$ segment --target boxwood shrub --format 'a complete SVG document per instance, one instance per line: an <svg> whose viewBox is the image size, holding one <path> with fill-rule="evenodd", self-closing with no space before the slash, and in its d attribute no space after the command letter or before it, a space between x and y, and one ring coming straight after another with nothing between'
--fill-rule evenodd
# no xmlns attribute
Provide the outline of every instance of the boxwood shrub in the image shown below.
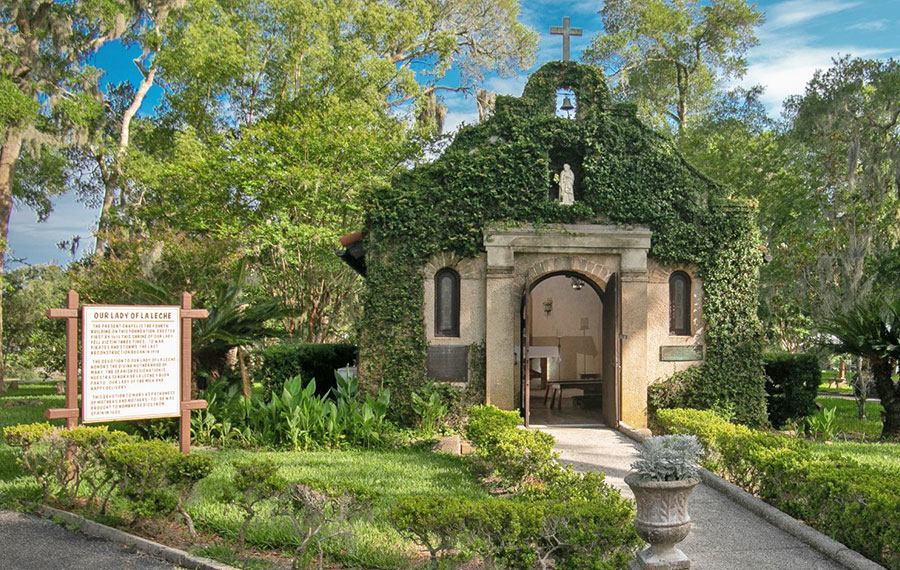
<svg viewBox="0 0 900 570"><path fill-rule="evenodd" d="M657 422L668 433L696 434L707 450L706 467L757 495L767 502L891 570L900 570L900 472L891 470L861 463L852 458L836 452L818 456L807 441L755 430L726 422L713 413L686 409L672 409L657 411Z"/></svg>
<svg viewBox="0 0 900 570"><path fill-rule="evenodd" d="M815 412L815 400L821 380L821 370L816 357L809 354L772 353L764 355L764 368L766 375L765 387L767 399L767 406L770 423L776 427L782 427L787 420L805 417Z"/></svg>
<svg viewBox="0 0 900 570"><path fill-rule="evenodd" d="M356 364L358 356L358 348L352 344L329 344L283 343L267 347L261 354L261 362L258 370L267 396L273 392L280 393L283 386L286 381L299 375L307 381L313 377L316 381L316 394L323 395L336 387L335 374L337 369Z"/></svg>

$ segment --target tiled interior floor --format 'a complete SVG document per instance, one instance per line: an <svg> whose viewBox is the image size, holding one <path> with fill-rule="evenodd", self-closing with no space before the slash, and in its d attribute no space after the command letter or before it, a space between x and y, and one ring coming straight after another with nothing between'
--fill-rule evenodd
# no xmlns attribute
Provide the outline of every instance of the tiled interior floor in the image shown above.
<svg viewBox="0 0 900 570"><path fill-rule="evenodd" d="M603 425L601 408L587 410L575 407L571 397L562 398L562 406L550 409L550 400L545 405L543 391L538 395L532 395L530 409L530 425Z"/></svg>

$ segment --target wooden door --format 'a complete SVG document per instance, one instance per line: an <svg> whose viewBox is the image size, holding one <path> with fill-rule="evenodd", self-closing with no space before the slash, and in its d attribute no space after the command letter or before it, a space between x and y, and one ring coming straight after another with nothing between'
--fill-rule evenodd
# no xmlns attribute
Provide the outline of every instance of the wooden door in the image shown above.
<svg viewBox="0 0 900 570"><path fill-rule="evenodd" d="M603 320L602 333L603 357L602 414L604 422L607 426L614 428L618 427L620 415L621 345L621 330L620 325L621 303L617 273L609 278L603 297Z"/></svg>
<svg viewBox="0 0 900 570"><path fill-rule="evenodd" d="M531 362L529 357L530 341L530 283L526 282L522 296L521 313L521 327L522 336L520 344L520 361L521 379L522 411L525 427L530 427L530 382Z"/></svg>

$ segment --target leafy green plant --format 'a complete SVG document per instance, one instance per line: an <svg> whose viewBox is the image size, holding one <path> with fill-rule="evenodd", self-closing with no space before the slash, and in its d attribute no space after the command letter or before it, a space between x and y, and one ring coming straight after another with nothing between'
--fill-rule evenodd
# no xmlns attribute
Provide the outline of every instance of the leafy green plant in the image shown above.
<svg viewBox="0 0 900 570"><path fill-rule="evenodd" d="M824 439L829 440L834 440L836 436L836 424L835 419L836 407L822 409L821 412L806 418L806 428L810 435L815 436L821 434Z"/></svg>
<svg viewBox="0 0 900 570"><path fill-rule="evenodd" d="M696 477L698 468L698 460L703 454L703 450L696 436L690 435L664 435L646 438L639 448L639 458L630 466L639 474L642 479L649 481L680 481Z"/></svg>
<svg viewBox="0 0 900 570"><path fill-rule="evenodd" d="M210 393L210 405L206 414L199 414L193 425L195 431L205 438L217 438L219 442L247 443L282 449L303 450L319 448L334 448L349 444L372 447L389 443L394 427L385 419L390 396L389 391L383 390L374 395L360 393L356 377L338 378L334 397L329 393L318 395L315 378L305 383L299 375L284 382L279 393L273 393L266 397L255 394L249 399L232 389Z"/></svg>
<svg viewBox="0 0 900 570"><path fill-rule="evenodd" d="M411 397L412 401L411 403L413 411L418 417L420 429L427 434L433 434L437 432L442 421L448 411L441 395L433 382L423 387L421 396L418 392L412 392Z"/></svg>

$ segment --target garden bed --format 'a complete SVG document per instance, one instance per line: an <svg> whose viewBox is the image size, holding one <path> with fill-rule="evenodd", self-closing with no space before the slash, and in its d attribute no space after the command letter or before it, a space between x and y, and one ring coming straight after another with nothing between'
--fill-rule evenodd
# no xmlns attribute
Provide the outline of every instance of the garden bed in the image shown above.
<svg viewBox="0 0 900 570"><path fill-rule="evenodd" d="M190 455L180 455L173 444L88 425L65 431L41 423L19 424L40 419L44 405L12 418L0 414L0 424L11 424L0 442L0 452L6 459L0 480L4 506L16 508L25 500L60 507L162 543L244 568L316 567L322 561L330 568L405 568L448 563L455 567L476 567L482 559L504 567L529 568L539 562L572 569L623 568L640 544L633 528L633 505L605 483L602 473L582 474L556 463L552 436L520 428L519 414L482 406L471 408L465 435L478 446L471 457L434 453L426 444L304 451L196 448ZM37 398L38 389L14 397ZM197 532L189 537L191 520Z"/></svg>

